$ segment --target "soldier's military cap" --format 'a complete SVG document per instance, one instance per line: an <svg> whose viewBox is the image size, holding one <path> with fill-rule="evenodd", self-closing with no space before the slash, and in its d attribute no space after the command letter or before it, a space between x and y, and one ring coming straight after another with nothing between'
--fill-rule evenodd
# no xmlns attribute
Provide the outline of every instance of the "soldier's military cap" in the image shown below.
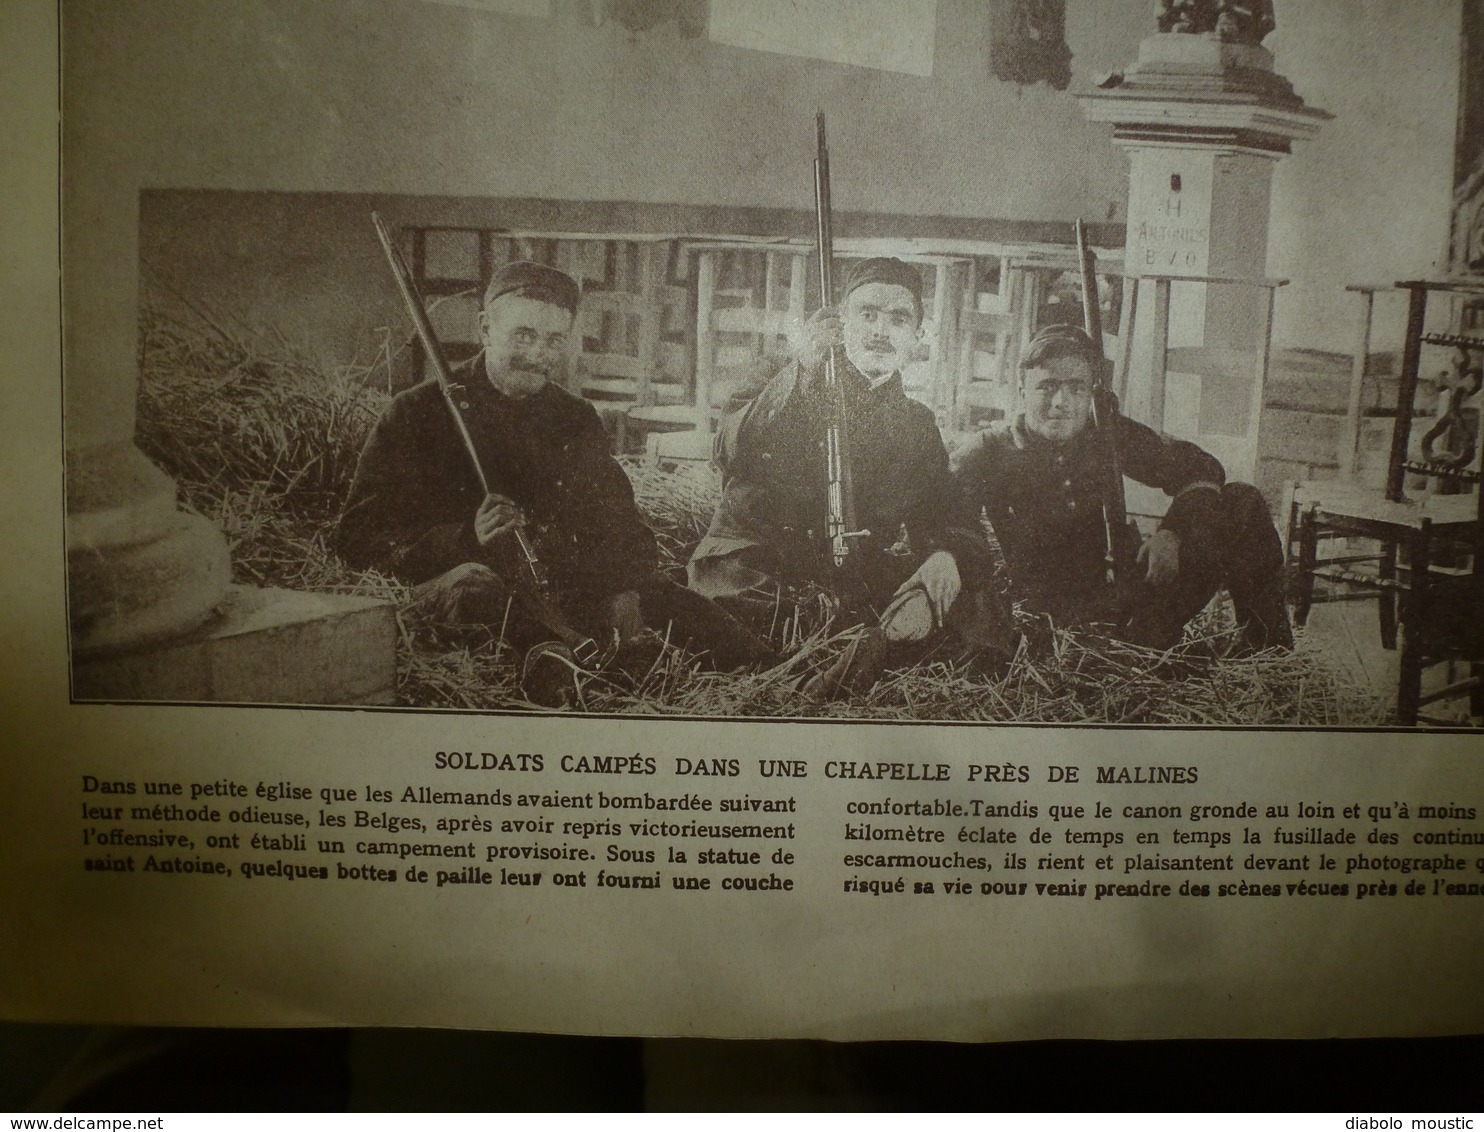
<svg viewBox="0 0 1484 1132"><path fill-rule="evenodd" d="M1082 328L1072 324L1058 323L1046 326L1036 333L1027 345L1020 361L1020 369L1025 370L1041 367L1060 357L1079 357L1098 367L1104 363L1104 352Z"/></svg>
<svg viewBox="0 0 1484 1132"><path fill-rule="evenodd" d="M841 295L842 302L856 289L870 283L882 283L900 286L908 290L913 297L916 313L919 321L923 315L922 281L920 272L915 266L893 257L873 257L857 261L849 271Z"/></svg>
<svg viewBox="0 0 1484 1132"><path fill-rule="evenodd" d="M487 306L504 295L511 294L534 299L562 307L575 316L580 298L580 288L577 282L565 273L553 267L530 261L513 261L504 266L494 274L485 292L484 303Z"/></svg>

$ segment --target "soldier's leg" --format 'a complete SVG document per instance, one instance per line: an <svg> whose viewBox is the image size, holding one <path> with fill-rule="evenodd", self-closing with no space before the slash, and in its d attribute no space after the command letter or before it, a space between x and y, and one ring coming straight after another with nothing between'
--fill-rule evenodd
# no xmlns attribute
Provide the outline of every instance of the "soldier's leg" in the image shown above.
<svg viewBox="0 0 1484 1132"><path fill-rule="evenodd" d="M757 561L756 548L749 547L729 554L711 556L691 561L687 566L688 589L708 599L733 598L767 585L771 580L768 573Z"/></svg>
<svg viewBox="0 0 1484 1132"><path fill-rule="evenodd" d="M1262 494L1250 484L1230 483L1223 488L1221 499L1229 535L1222 554L1224 582L1233 600L1244 647L1254 651L1270 648L1292 649L1293 636L1284 600L1284 564L1280 537Z"/></svg>
<svg viewBox="0 0 1484 1132"><path fill-rule="evenodd" d="M963 588L944 619L945 628L954 633L966 650L993 654L1008 659L1017 647L1018 635L1008 601L994 586L989 575L964 571Z"/></svg>
<svg viewBox="0 0 1484 1132"><path fill-rule="evenodd" d="M885 665L890 668L905 668L934 659L964 664L977 660L975 670L991 672L1002 669L1013 655L1018 641L1008 604L992 584L992 572L987 557L954 549L953 555L960 580L960 590L938 623L925 590L917 588L898 594L898 588L922 566L909 559L897 561L894 575L889 560L872 591L890 598L881 602L879 625L888 645Z"/></svg>
<svg viewBox="0 0 1484 1132"><path fill-rule="evenodd" d="M1172 648L1182 640L1185 627L1194 616L1204 608L1217 591L1218 585L1192 584L1188 578L1169 585L1159 586L1142 585L1128 621L1119 635L1129 642L1160 650Z"/></svg>
<svg viewBox="0 0 1484 1132"><path fill-rule="evenodd" d="M527 701L556 709L574 706L577 662L568 648L555 640L552 628L533 615L508 582L484 563L464 563L416 587L406 610L443 632L451 632L473 646L497 642L511 650L519 668L519 691Z"/></svg>
<svg viewBox="0 0 1484 1132"><path fill-rule="evenodd" d="M408 613L425 619L435 627L462 632L486 632L518 649L525 649L551 636L550 631L530 617L513 597L513 588L495 571L482 563L470 562L460 565L416 587L407 606Z"/></svg>
<svg viewBox="0 0 1484 1132"><path fill-rule="evenodd" d="M984 580L966 578L959 593L938 625L925 592L915 591L893 602L881 616L880 626L890 646L888 661L889 667L903 667L918 663L932 656L967 661L982 654L986 664L981 667L991 670L1008 662L1016 649L1018 637L1008 605L1002 596Z"/></svg>
<svg viewBox="0 0 1484 1132"><path fill-rule="evenodd" d="M1213 490L1201 494L1179 546L1178 571L1173 581L1155 585L1143 577L1143 564L1134 567L1140 574L1128 582L1129 604L1128 618L1120 635L1132 643L1158 649L1168 649L1178 644L1182 638L1186 624L1208 604L1223 583L1223 567L1229 539L1228 526L1221 496Z"/></svg>
<svg viewBox="0 0 1484 1132"><path fill-rule="evenodd" d="M765 640L718 603L689 588L683 587L657 573L640 592L642 613L647 626L662 634L667 632L671 643L694 651L707 653L714 667L723 671L769 663L777 657L776 651Z"/></svg>
<svg viewBox="0 0 1484 1132"><path fill-rule="evenodd" d="M863 593L854 600L809 582L817 574L808 568L788 568L768 547L752 546L731 554L693 561L688 568L690 591L705 596L772 647L784 650L827 623L832 632L844 632L847 641L841 651L805 680L799 690L807 697L821 702L864 690L874 683L885 662L886 643L871 608L871 593ZM799 581L797 587L783 580L785 576ZM722 656L717 656L717 667L726 667ZM744 642L744 651L753 652L751 645Z"/></svg>
<svg viewBox="0 0 1484 1132"><path fill-rule="evenodd" d="M489 567L479 563L465 563L417 587L408 610L441 628L499 636L506 644L526 654L522 668L521 689L529 700L549 706L570 706L573 675L578 665L570 650L553 640L554 630L531 615L509 585ZM726 669L761 664L776 656L768 643L711 601L657 575L640 594L641 610L650 626L661 630L671 625L671 642L710 653L716 667ZM574 625L596 626L602 618L579 599L571 612ZM619 655L618 663L635 659Z"/></svg>
<svg viewBox="0 0 1484 1132"><path fill-rule="evenodd" d="M784 580L790 574L776 555L766 547L752 546L734 552L691 562L688 567L689 590L709 599L759 637L781 648L800 634L799 621L825 623L834 604L827 601L823 607L816 600L824 591L802 583L796 585ZM807 610L817 612L819 616L806 615Z"/></svg>

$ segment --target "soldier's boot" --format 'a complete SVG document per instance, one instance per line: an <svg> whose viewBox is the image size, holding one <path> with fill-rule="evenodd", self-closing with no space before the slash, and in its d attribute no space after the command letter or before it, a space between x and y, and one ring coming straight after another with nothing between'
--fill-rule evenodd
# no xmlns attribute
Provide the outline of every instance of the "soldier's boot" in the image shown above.
<svg viewBox="0 0 1484 1132"><path fill-rule="evenodd" d="M1240 635L1238 650L1244 653L1258 652L1269 649L1293 650L1294 642L1291 624L1284 600L1282 575L1275 574L1274 579L1254 594L1231 593Z"/></svg>
<svg viewBox="0 0 1484 1132"><path fill-rule="evenodd" d="M750 627L753 616L738 618L732 610L740 605L745 613L757 614L758 610L748 610L747 603L757 596L739 595L714 600L658 577L640 596L646 621L666 636L672 645L706 656L710 666L722 671L771 665L778 660L777 651ZM774 618L779 602L776 584L771 589L765 623Z"/></svg>
<svg viewBox="0 0 1484 1132"><path fill-rule="evenodd" d="M583 672L571 650L559 642L552 641L536 645L527 651L522 667L520 690L523 697L534 705L556 709L570 709L578 705L578 680Z"/></svg>
<svg viewBox="0 0 1484 1132"><path fill-rule="evenodd" d="M510 610L510 589L501 577L483 563L468 562L455 567L419 585L413 590L406 607L408 613L440 628L462 630L493 627L496 632L508 617Z"/></svg>
<svg viewBox="0 0 1484 1132"><path fill-rule="evenodd" d="M1170 603L1154 599L1140 602L1131 613L1117 635L1127 642L1157 651L1171 650L1181 642L1187 617Z"/></svg>
<svg viewBox="0 0 1484 1132"><path fill-rule="evenodd" d="M887 652L886 636L879 628L871 627L863 630L828 668L808 680L801 689L805 697L817 703L827 702L866 692L878 681L885 667Z"/></svg>
<svg viewBox="0 0 1484 1132"><path fill-rule="evenodd" d="M1255 487L1239 483L1229 483L1223 489L1223 501L1228 508L1230 532L1226 558L1226 586L1232 598L1240 633L1239 650L1253 652L1274 648L1292 650L1294 643L1292 630L1285 604L1285 580L1284 557L1280 538L1264 499Z"/></svg>
<svg viewBox="0 0 1484 1132"><path fill-rule="evenodd" d="M604 670L617 670L635 681L641 681L652 671L664 654L666 643L665 638L654 629L647 628L617 645Z"/></svg>
<svg viewBox="0 0 1484 1132"><path fill-rule="evenodd" d="M945 620L945 624L955 631L962 645L959 657L962 673L972 679L978 678L999 679L1007 672L1021 645L1022 634L1016 627L1008 604L997 594L984 587L960 594Z"/></svg>

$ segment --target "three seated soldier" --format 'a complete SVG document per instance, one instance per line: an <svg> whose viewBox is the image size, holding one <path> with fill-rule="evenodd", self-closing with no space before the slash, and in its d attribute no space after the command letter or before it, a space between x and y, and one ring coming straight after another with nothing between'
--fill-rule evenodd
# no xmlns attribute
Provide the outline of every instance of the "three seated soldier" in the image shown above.
<svg viewBox="0 0 1484 1132"><path fill-rule="evenodd" d="M1103 624L1132 642L1167 649L1220 586L1231 593L1246 648L1291 647L1292 637L1282 599L1282 553L1270 514L1255 487L1227 483L1220 463L1203 451L1114 414L1109 425L1125 473L1174 497L1156 533L1139 545L1133 531L1119 550L1140 569L1115 589L1107 585L1103 502L1106 437L1092 427L1092 393L1103 363L1101 350L1075 326L1047 326L1029 344L1022 365L1020 414L979 434L952 467L931 410L906 396L901 377L922 336L921 278L915 266L879 257L856 263L839 306L818 311L806 326L797 354L750 402L725 417L714 446L724 485L715 516L688 564L689 591L659 573L657 547L595 408L549 381L564 355L580 297L577 282L550 266L511 263L490 280L481 317L482 356L453 390L490 489L484 490L441 387L433 379L397 395L367 440L333 543L342 559L413 583L415 604L443 624L483 626L526 653L521 687L529 701L570 706L576 673L602 651L621 667L651 627L724 669L760 665L776 656L758 619L812 589L833 593L842 625L860 625L845 651L803 686L805 694L820 700L868 689L888 664L912 664L932 652L974 665L1002 666L1015 646L1009 615L991 580L993 557L977 521L984 513L1002 547L1014 596L1060 625ZM833 351L853 462L856 525L843 571L833 561L825 531L826 431L833 405L822 374ZM531 553L546 584L532 586Z"/></svg>

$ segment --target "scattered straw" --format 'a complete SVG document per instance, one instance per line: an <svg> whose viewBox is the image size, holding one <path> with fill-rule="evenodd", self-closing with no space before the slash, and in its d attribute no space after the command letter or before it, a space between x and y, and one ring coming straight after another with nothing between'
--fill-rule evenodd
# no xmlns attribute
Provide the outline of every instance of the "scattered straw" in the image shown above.
<svg viewBox="0 0 1484 1132"><path fill-rule="evenodd" d="M798 615L782 609L772 636L784 644L784 659L763 672L715 673L695 657L668 645L642 674L604 673L582 679L582 702L588 711L663 716L1007 721L1085 724L1362 726L1389 722L1388 704L1302 640L1295 652L1228 657L1235 629L1219 605L1196 620L1180 649L1161 654L1105 638L1059 630L1041 634L1037 649L1024 646L1003 673L983 674L941 657L889 673L869 691L838 702L816 704L799 691L808 676L837 656L844 642L829 600L817 594ZM347 366L328 373L274 333L251 333L208 311L156 299L145 306L142 330L139 444L179 482L185 503L219 523L229 539L236 579L247 584L365 595L403 604L408 592L396 580L347 568L327 547L367 430L387 404L387 358L376 366ZM531 709L519 693L516 660L494 626L478 640L452 640L409 615L399 617L398 696L403 704L469 710ZM657 535L664 568L676 577L706 527L720 489L717 475L703 464L661 468L643 460L625 459L638 505Z"/></svg>

